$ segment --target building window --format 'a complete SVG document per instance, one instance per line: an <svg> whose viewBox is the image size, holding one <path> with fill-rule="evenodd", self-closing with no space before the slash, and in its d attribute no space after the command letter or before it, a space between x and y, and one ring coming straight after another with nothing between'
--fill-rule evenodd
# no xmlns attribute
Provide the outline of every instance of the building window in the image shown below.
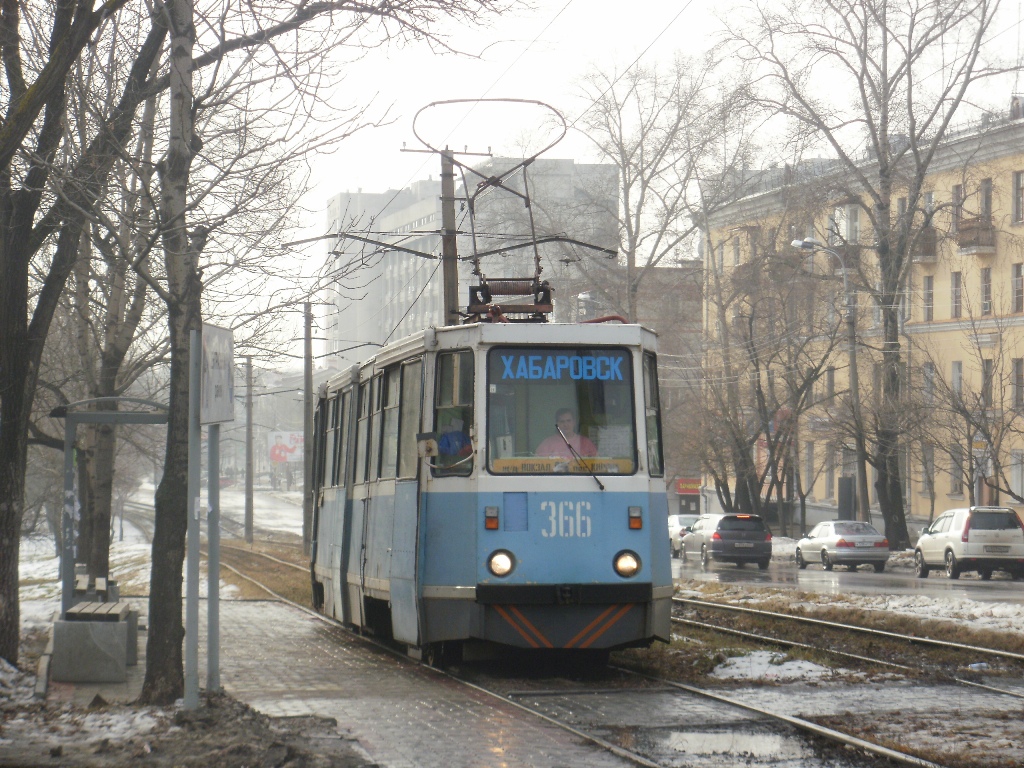
<svg viewBox="0 0 1024 768"><path fill-rule="evenodd" d="M807 489L812 490L815 476L815 443L811 441L805 444L805 479L804 484Z"/></svg>
<svg viewBox="0 0 1024 768"><path fill-rule="evenodd" d="M1013 221L1017 223L1024 222L1024 171L1018 171L1013 173L1013 196L1012 211Z"/></svg>
<svg viewBox="0 0 1024 768"><path fill-rule="evenodd" d="M732 246L733 254L733 260L734 266L740 266L740 241L738 237L733 238Z"/></svg>
<svg viewBox="0 0 1024 768"><path fill-rule="evenodd" d="M963 375L963 366L962 361L957 360L951 362L951 377L950 384L952 392L959 397L962 393Z"/></svg>
<svg viewBox="0 0 1024 768"><path fill-rule="evenodd" d="M962 311L962 272L951 272L951 318L960 318Z"/></svg>
<svg viewBox="0 0 1024 768"><path fill-rule="evenodd" d="M990 358L982 359L982 384L981 393L982 405L986 408L991 408L993 401L993 391L994 361Z"/></svg>
<svg viewBox="0 0 1024 768"><path fill-rule="evenodd" d="M718 274L724 274L724 243L719 243L717 249L717 270Z"/></svg>
<svg viewBox="0 0 1024 768"><path fill-rule="evenodd" d="M981 311L982 315L988 315L992 314L992 271L990 267L985 267L980 270L981 294Z"/></svg>
<svg viewBox="0 0 1024 768"><path fill-rule="evenodd" d="M950 493L954 495L963 494L964 464L963 447L957 444L950 447Z"/></svg>
<svg viewBox="0 0 1024 768"><path fill-rule="evenodd" d="M826 371L826 400L829 404L833 402L835 394L835 367L829 367Z"/></svg>
<svg viewBox="0 0 1024 768"><path fill-rule="evenodd" d="M935 367L933 362L927 362L922 365L923 385L923 395L926 403L932 403L934 399L935 383Z"/></svg>
<svg viewBox="0 0 1024 768"><path fill-rule="evenodd" d="M934 447L930 444L924 443L921 445L922 467L922 477L921 492L930 496L933 492L934 474Z"/></svg>
<svg viewBox="0 0 1024 768"><path fill-rule="evenodd" d="M825 469L825 494L824 498L829 499L834 498L835 475L835 447L831 445L826 446Z"/></svg>
<svg viewBox="0 0 1024 768"><path fill-rule="evenodd" d="M1013 312L1017 313L1024 312L1024 264L1020 263L1014 263L1012 267Z"/></svg>
<svg viewBox="0 0 1024 768"><path fill-rule="evenodd" d="M959 230L959 226L963 213L963 189L962 185L954 185L952 189L951 214L951 231L956 232Z"/></svg>
<svg viewBox="0 0 1024 768"><path fill-rule="evenodd" d="M934 212L934 192L930 191L924 193L923 197L924 199L924 208L926 213L930 214Z"/></svg>
<svg viewBox="0 0 1024 768"><path fill-rule="evenodd" d="M930 275L923 276L923 321L932 321L934 318L934 277Z"/></svg>
<svg viewBox="0 0 1024 768"><path fill-rule="evenodd" d="M846 221L846 242L854 244L858 243L860 238L860 213L859 206L852 204L847 206L845 211Z"/></svg>
<svg viewBox="0 0 1024 768"><path fill-rule="evenodd" d="M1019 409L1024 408L1024 358L1016 358L1012 360L1012 380L1011 384L1013 389L1012 400L1014 409Z"/></svg>
<svg viewBox="0 0 1024 768"><path fill-rule="evenodd" d="M990 222L992 213L992 178L986 178L981 181L979 193L980 195L980 216L983 222L987 223Z"/></svg>
<svg viewBox="0 0 1024 768"><path fill-rule="evenodd" d="M1017 449L1011 451L1010 484L1010 492L1019 499L1024 497L1024 451Z"/></svg>

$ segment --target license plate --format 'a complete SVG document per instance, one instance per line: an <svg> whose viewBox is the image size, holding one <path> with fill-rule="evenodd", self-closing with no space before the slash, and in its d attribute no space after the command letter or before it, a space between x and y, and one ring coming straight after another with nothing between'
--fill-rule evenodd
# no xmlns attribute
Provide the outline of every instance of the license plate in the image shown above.
<svg viewBox="0 0 1024 768"><path fill-rule="evenodd" d="M754 543L747 542L737 542L733 545L737 548L752 548Z"/></svg>
<svg viewBox="0 0 1024 768"><path fill-rule="evenodd" d="M858 548L864 548L871 547L874 545L870 542L856 542L855 545Z"/></svg>
<svg viewBox="0 0 1024 768"><path fill-rule="evenodd" d="M986 545L983 550L987 553L1000 554L1004 554L1009 552L1009 546Z"/></svg>

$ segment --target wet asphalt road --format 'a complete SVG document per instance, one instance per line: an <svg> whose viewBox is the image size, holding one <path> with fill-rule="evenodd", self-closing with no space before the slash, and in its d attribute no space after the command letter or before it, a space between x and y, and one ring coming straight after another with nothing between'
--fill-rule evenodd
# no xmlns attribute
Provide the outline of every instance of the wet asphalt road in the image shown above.
<svg viewBox="0 0 1024 768"><path fill-rule="evenodd" d="M965 574L958 580L948 580L942 572L932 572L927 579L918 579L910 568L889 567L880 575L866 567L853 571L840 567L828 573L815 564L801 571L792 560L774 560L768 570L762 572L752 565L741 567L724 563L715 563L705 570L694 556L684 562L677 559L672 560L673 576L677 579L759 587L771 587L826 594L899 595L918 595L936 598L1019 604L1024 604L1024 581L1014 581L1005 573L997 572L989 582L980 581L975 574Z"/></svg>

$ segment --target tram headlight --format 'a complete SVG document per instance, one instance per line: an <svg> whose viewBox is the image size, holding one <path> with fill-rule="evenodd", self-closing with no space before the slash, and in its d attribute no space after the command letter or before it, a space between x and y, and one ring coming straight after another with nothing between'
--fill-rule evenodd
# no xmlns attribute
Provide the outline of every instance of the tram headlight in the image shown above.
<svg viewBox="0 0 1024 768"><path fill-rule="evenodd" d="M617 574L623 577L627 578L635 576L639 571L641 566L639 556L635 553L628 550L624 550L616 555L613 562L614 568Z"/></svg>
<svg viewBox="0 0 1024 768"><path fill-rule="evenodd" d="M511 552L504 550L498 550L491 554L488 561L488 567L492 574L499 577L503 577L511 573L515 565L515 559Z"/></svg>

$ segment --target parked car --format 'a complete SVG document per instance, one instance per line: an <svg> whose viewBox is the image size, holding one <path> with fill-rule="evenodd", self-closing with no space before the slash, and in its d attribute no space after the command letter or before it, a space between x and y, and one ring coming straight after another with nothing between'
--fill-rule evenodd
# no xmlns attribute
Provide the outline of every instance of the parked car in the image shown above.
<svg viewBox="0 0 1024 768"><path fill-rule="evenodd" d="M681 543L682 537L699 518L699 515L689 514L668 515L668 530L671 552L672 557L679 557L681 552Z"/></svg>
<svg viewBox="0 0 1024 768"><path fill-rule="evenodd" d="M803 570L812 562L820 562L826 571L831 571L835 565L844 565L854 569L863 564L871 564L877 573L883 572L889 556L889 541L869 523L849 520L838 520L819 523L797 543L795 554L796 565Z"/></svg>
<svg viewBox="0 0 1024 768"><path fill-rule="evenodd" d="M748 562L756 562L761 570L768 569L772 553L771 533L765 521L759 515L743 514L708 514L700 517L682 539L682 555L685 560L687 553L699 553L702 565L707 568L711 561L732 561L739 567Z"/></svg>
<svg viewBox="0 0 1024 768"><path fill-rule="evenodd" d="M944 568L948 578L957 579L963 571L976 571L981 579L989 580L994 570L1003 570L1012 574L1014 578L1024 578L1024 525L1015 511L1009 508L976 506L968 508L951 509L943 513L923 530L915 548L915 567L918 578L926 578L931 568Z"/></svg>

